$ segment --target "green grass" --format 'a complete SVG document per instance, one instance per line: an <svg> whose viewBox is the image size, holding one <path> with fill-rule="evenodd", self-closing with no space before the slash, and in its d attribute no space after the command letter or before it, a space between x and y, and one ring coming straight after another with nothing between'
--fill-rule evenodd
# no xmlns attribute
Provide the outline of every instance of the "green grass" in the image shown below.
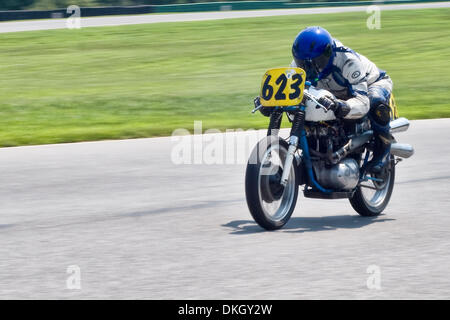
<svg viewBox="0 0 450 320"><path fill-rule="evenodd" d="M175 128L192 129L194 120L203 120L203 128L264 128L268 120L260 115L251 115L252 100L258 93L261 77L267 68L289 65L291 58L291 44L298 31L308 25L322 25L346 45L367 56L381 68L387 70L394 81L394 90L401 115L412 119L450 117L450 9L382 12L382 29L369 31L366 27L367 13L330 14L221 20L213 21L151 24L145 25L28 32L0 34L0 146L6 146L170 135Z"/></svg>

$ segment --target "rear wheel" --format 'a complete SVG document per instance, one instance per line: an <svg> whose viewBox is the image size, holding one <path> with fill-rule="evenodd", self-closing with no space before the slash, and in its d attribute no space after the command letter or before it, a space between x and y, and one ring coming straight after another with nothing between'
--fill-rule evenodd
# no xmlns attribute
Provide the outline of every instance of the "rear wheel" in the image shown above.
<svg viewBox="0 0 450 320"><path fill-rule="evenodd" d="M350 198L350 202L353 208L362 216L377 216L384 210L389 202L393 190L395 179L395 161L393 156L391 154L389 164L385 165L383 171L379 174L371 174L368 181L361 183L357 188L352 198Z"/></svg>
<svg viewBox="0 0 450 320"><path fill-rule="evenodd" d="M261 140L254 149L247 165L245 181L247 204L251 214L256 222L262 227L268 230L273 230L278 229L285 225L291 216L296 204L298 193L298 184L297 167L294 163L291 167L288 179L287 185L284 187L279 183L283 172L284 163L288 152L288 146L287 142L280 138L275 136L268 136Z"/></svg>

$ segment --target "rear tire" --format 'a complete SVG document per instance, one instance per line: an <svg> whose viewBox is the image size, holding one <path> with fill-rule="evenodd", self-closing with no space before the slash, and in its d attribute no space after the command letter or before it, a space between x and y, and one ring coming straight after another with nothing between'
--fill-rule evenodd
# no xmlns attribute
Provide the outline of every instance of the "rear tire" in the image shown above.
<svg viewBox="0 0 450 320"><path fill-rule="evenodd" d="M285 140L275 136L267 136L258 143L253 150L247 165L245 181L245 187L247 204L250 212L255 221L263 228L267 230L275 230L284 226L290 218L295 207L298 195L298 181L297 167L295 157L291 170L286 187L280 190L280 185L275 182L277 177L282 173L282 169L289 145ZM277 151L279 153L280 165L276 165L271 161ZM262 174L261 170L268 168L268 163L270 163L269 169L275 168L272 174ZM271 214L270 206L276 207Z"/></svg>
<svg viewBox="0 0 450 320"><path fill-rule="evenodd" d="M393 191L394 184L395 180L395 163L394 158L391 154L391 158L389 168L386 170L389 170L389 176L387 180L387 184L384 188L379 191L380 195L377 197L382 197L381 199L377 199L376 192L372 200L367 198L364 193L364 187L358 186L352 198L349 199L352 206L358 213L359 215L367 217L372 217L377 216L385 209L388 204Z"/></svg>

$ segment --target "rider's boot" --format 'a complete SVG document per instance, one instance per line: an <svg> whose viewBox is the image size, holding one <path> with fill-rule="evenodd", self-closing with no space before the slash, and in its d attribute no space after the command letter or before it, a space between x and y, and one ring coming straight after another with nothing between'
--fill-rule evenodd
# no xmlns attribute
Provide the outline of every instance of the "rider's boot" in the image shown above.
<svg viewBox="0 0 450 320"><path fill-rule="evenodd" d="M390 128L389 124L390 120L390 107L385 103L381 103L374 99L370 102L378 102L377 104L372 105L369 114L370 119L375 138L375 143L372 160L366 165L366 171L376 174L381 173L384 167L389 161L391 143L395 140L394 139L390 132Z"/></svg>
<svg viewBox="0 0 450 320"><path fill-rule="evenodd" d="M366 167L366 171L376 174L380 174L385 166L389 161L390 149L392 141L392 137L390 133L387 134L383 133L375 134L375 147L373 152L373 156L372 160L367 163Z"/></svg>

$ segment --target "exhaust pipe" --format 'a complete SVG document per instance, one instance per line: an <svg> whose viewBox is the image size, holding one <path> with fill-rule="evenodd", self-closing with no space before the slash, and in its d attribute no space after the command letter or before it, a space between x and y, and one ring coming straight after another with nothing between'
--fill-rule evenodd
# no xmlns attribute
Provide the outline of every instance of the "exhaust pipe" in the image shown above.
<svg viewBox="0 0 450 320"><path fill-rule="evenodd" d="M396 143L392 143L390 153L395 156L397 156L403 158L407 158L411 157L414 153L414 149L411 145L407 144Z"/></svg>
<svg viewBox="0 0 450 320"><path fill-rule="evenodd" d="M355 136L350 139L347 144L342 147L338 150L330 155L329 159L331 163L336 164L342 159L346 157L348 153L349 153L362 146L363 145L372 138L373 134L373 130L369 130L359 135Z"/></svg>
<svg viewBox="0 0 450 320"><path fill-rule="evenodd" d="M407 130L408 130L410 124L408 119L407 119L403 117L399 118L390 122L390 133L394 133L403 132Z"/></svg>

